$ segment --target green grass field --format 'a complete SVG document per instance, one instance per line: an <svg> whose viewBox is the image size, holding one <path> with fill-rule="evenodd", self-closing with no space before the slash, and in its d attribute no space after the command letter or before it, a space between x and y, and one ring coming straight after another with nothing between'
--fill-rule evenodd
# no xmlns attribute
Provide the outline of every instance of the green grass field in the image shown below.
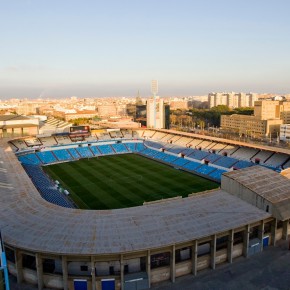
<svg viewBox="0 0 290 290"><path fill-rule="evenodd" d="M70 192L70 196L80 209L112 209L130 207L142 205L144 201L151 201L178 196L186 196L191 193L216 188L220 185L216 183L200 177L171 167L135 154L124 154L120 155L106 156L96 158L84 159L77 161L57 164L44 167L44 169L54 180L58 180L64 189L66 189Z"/></svg>

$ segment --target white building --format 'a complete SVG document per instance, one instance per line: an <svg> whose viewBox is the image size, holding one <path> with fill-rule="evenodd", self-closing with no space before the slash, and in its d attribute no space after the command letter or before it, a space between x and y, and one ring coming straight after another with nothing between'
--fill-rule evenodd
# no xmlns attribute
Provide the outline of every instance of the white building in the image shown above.
<svg viewBox="0 0 290 290"><path fill-rule="evenodd" d="M147 103L147 127L149 128L153 128L160 129L165 128L165 107L164 100L158 96L156 96L156 101L155 99L156 105L154 110L154 98L148 100Z"/></svg>
<svg viewBox="0 0 290 290"><path fill-rule="evenodd" d="M209 93L208 97L208 101L209 107L210 108L220 105L225 105L229 107L230 108L253 107L254 103L257 99L257 95L252 93L247 93L249 94L243 93L238 93L233 92L229 93Z"/></svg>

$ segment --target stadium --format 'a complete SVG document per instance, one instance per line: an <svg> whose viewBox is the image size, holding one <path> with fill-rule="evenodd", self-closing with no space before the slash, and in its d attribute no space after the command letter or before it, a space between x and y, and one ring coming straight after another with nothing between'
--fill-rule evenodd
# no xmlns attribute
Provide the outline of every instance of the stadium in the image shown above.
<svg viewBox="0 0 290 290"><path fill-rule="evenodd" d="M290 211L290 183L289 178L290 156L287 150L168 130L127 130L113 129L91 133L78 130L68 135L58 135L1 140L0 184L1 208L0 226L5 246L9 272L16 277L18 282L25 282L37 285L39 289L47 288L62 289L126 289L146 289L159 282L167 280L174 282L176 278L186 275L197 275L203 269L216 267L223 263L231 263L240 256L249 257L282 239L288 239Z"/></svg>

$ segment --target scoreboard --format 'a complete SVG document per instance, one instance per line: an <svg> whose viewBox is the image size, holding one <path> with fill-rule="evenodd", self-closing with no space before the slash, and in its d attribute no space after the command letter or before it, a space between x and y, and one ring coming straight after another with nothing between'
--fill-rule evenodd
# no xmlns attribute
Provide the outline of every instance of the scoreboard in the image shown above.
<svg viewBox="0 0 290 290"><path fill-rule="evenodd" d="M70 134L83 135L81 134L85 135L90 134L90 126L74 126L70 127Z"/></svg>

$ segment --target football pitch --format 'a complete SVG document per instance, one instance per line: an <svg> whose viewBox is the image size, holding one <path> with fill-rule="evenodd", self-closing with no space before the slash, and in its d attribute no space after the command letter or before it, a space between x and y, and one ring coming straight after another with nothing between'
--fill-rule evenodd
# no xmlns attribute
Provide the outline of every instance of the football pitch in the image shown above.
<svg viewBox="0 0 290 290"><path fill-rule="evenodd" d="M182 171L153 160L134 154L123 154L119 155L104 156L97 158L83 159L78 161L55 164L43 168L51 178L59 181L62 187L70 192L70 197L80 209L113 209L130 207L142 205L145 202L175 197L180 196L185 197L191 193L217 188L219 185L216 183L190 173Z"/></svg>

